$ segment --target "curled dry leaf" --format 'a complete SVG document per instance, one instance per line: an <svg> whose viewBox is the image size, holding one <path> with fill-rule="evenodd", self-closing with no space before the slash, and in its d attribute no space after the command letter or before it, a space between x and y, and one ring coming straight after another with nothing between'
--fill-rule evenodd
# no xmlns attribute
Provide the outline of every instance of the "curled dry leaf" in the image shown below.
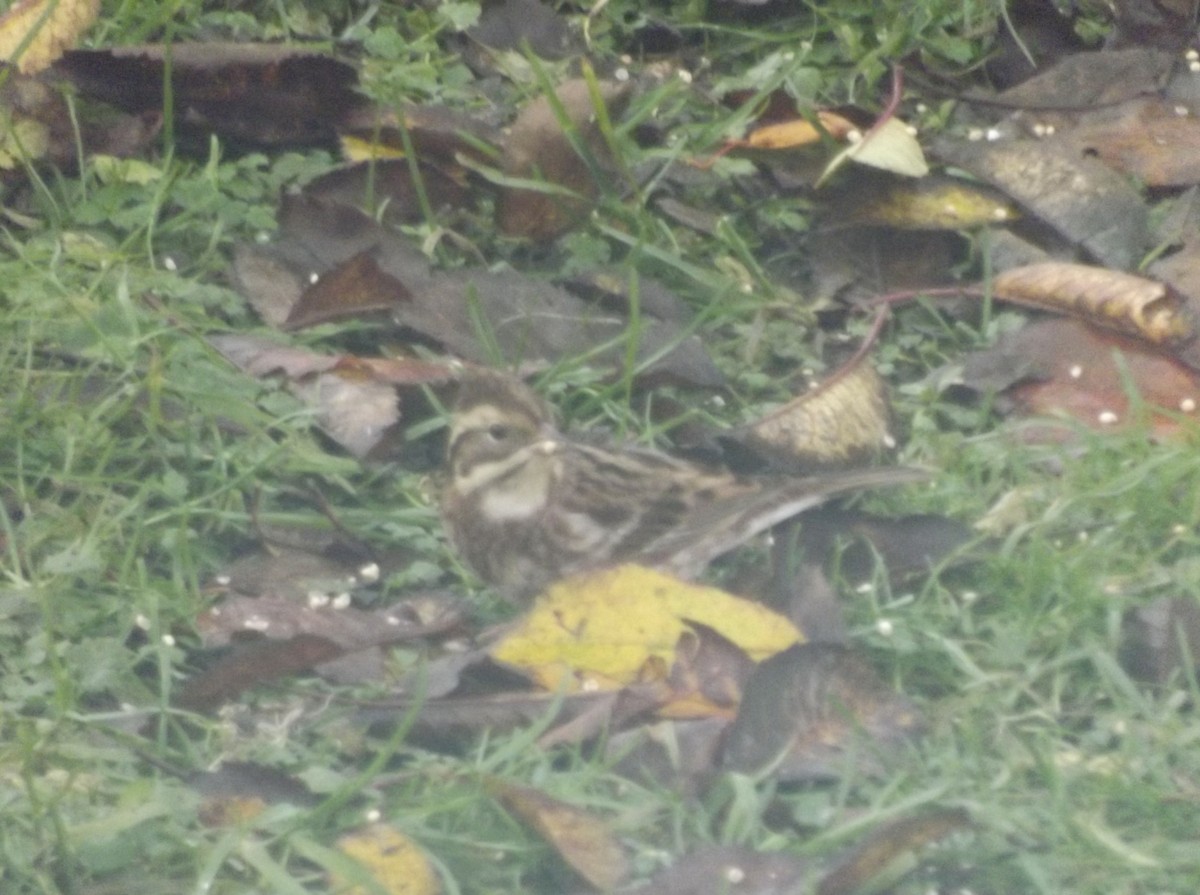
<svg viewBox="0 0 1200 895"><path fill-rule="evenodd" d="M993 286L995 297L1032 307L1072 314L1098 326L1137 337L1157 346L1173 346L1192 340L1197 332L1193 311L1184 299L1164 284L1124 272L1077 264L1047 262L1008 270L996 277Z"/></svg>
<svg viewBox="0 0 1200 895"><path fill-rule="evenodd" d="M508 811L544 839L566 863L590 884L603 891L610 891L627 877L629 870L628 861L624 849L603 821L582 809L554 798L538 790L493 779L489 781L488 788Z"/></svg>
<svg viewBox="0 0 1200 895"><path fill-rule="evenodd" d="M870 363L864 360L730 436L784 466L799 468L850 464L864 459L893 444L889 430L890 414L883 381Z"/></svg>
<svg viewBox="0 0 1200 895"><path fill-rule="evenodd" d="M14 62L21 73L30 74L44 70L60 58L65 50L75 45L79 38L97 18L100 5L99 0L18 0L0 19L0 59Z"/></svg>

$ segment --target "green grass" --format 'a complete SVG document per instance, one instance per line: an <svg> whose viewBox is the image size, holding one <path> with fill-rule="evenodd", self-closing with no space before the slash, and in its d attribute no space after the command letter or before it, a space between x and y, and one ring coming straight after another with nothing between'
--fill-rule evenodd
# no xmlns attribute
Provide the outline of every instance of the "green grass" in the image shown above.
<svg viewBox="0 0 1200 895"><path fill-rule="evenodd" d="M331 687L311 678L259 688L214 718L183 717L169 705L192 666L195 616L209 603L208 581L254 544L258 523L325 525L310 496L318 488L350 529L379 548L415 543L427 578L450 565L418 473L366 467L340 454L316 433L307 410L280 385L234 373L204 341L208 333L261 328L224 276L231 247L271 231L278 190L329 168L326 152L232 155L216 144L200 158L156 152L133 164L90 159L79 173L41 172L0 235L0 886L5 893L323 892L323 851L374 808L433 855L448 892L563 892L576 884L485 790L488 775L537 787L609 819L643 878L701 843L739 843L827 856L879 821L931 805L966 807L976 827L950 838L900 890L1105 895L1191 894L1199 883L1200 750L1194 681L1150 691L1130 682L1116 662L1121 612L1156 596L1196 596L1200 491L1194 442L1152 445L1143 434L1089 436L1061 448L1024 445L987 410L951 405L923 376L1014 323L1009 311L977 327L943 323L925 308L909 308L876 354L895 388L906 458L940 470L931 486L879 500L897 511L938 511L971 523L1014 487L1028 489L1020 517L978 563L891 591L885 584L845 598L856 640L882 675L927 710L932 730L892 776L786 790L724 778L695 800L618 777L598 758L533 749L537 729L485 737L458 756L435 755L358 724L345 700L326 705ZM725 216L714 237L684 229L655 214L643 193L607 197L589 223L554 247L534 252L496 238L484 217L454 224L490 260L555 272L633 257L641 274L663 277L699 311L706 340L735 384L725 419L737 423L784 396L781 378L802 366L821 367L812 336L815 309L763 265L785 235L801 247L810 212L802 201L749 202L734 188L749 164L726 159L691 187L690 200ZM614 0L592 27L599 53L646 14L677 23L718 70L710 78L717 89L785 87L803 99L873 103L890 59L913 52L946 69L978 60L996 4L904 3L826 3L785 28L703 23L696 3L641 5ZM91 38L109 46L149 39L228 33L240 40L296 35L366 39L371 85L381 95L464 103L467 69L435 39L450 14L337 2L248 4L239 11L183 0L174 4L110 3ZM243 826L204 826L197 792L142 760L141 753L190 771L224 760L257 761L298 776L332 802L314 811L280 804ZM636 97L627 121L668 121L679 142L639 149L625 124L613 136L630 166L712 151L745 117L700 101L679 81ZM577 423L639 434L649 423L592 373L565 368L548 387ZM452 241L439 241L440 262L461 263Z"/></svg>

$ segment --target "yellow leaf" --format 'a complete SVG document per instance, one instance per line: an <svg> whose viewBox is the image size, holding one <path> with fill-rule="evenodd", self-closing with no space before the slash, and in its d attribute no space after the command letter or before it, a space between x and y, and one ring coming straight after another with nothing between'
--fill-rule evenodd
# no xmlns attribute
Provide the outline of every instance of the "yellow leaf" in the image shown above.
<svg viewBox="0 0 1200 895"><path fill-rule="evenodd" d="M99 0L19 0L0 19L0 59L14 62L21 73L28 74L44 70L60 57L65 50L74 46L83 32L96 20L99 9Z"/></svg>
<svg viewBox="0 0 1200 895"><path fill-rule="evenodd" d="M670 667L678 640L692 620L708 626L743 649L756 662L801 641L802 635L790 620L759 603L740 598L714 588L687 583L660 572L633 564L575 576L553 585L491 651L492 658L516 669L547 689L615 689L639 680L647 667Z"/></svg>
<svg viewBox="0 0 1200 895"><path fill-rule="evenodd" d="M436 895L440 890L438 879L423 851L411 840L387 824L374 824L338 840L338 849L367 869L382 888L390 895ZM336 878L331 881L331 887L341 895L367 895L369 890L361 886L352 885L343 879Z"/></svg>

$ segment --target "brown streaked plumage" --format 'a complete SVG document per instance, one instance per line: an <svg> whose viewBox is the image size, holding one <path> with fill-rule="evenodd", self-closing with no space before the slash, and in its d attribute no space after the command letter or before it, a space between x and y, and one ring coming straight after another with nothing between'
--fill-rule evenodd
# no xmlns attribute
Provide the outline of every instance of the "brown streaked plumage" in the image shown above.
<svg viewBox="0 0 1200 895"><path fill-rule="evenodd" d="M924 475L908 469L884 468L831 473L807 478L752 480L710 470L656 452L632 448L606 449L569 439L556 430L549 407L522 382L496 371L471 371L464 380L453 410L448 447L449 479L442 495L442 515L448 535L461 556L483 579L513 598L531 596L567 574L633 561L692 577L718 556L742 544L759 533L841 492L917 480Z"/></svg>

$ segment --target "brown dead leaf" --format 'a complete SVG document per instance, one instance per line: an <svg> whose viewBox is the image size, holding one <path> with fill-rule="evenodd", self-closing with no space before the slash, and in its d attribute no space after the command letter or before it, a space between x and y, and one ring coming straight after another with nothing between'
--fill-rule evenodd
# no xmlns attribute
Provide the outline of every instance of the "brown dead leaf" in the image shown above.
<svg viewBox="0 0 1200 895"><path fill-rule="evenodd" d="M63 52L76 44L79 38L98 17L100 0L18 0L0 18L0 59L15 63L21 74L31 74L44 70L62 56Z"/></svg>
<svg viewBox="0 0 1200 895"><path fill-rule="evenodd" d="M383 823L375 823L339 838L337 848L361 867L375 885L370 887L338 873L330 873L329 887L341 895L376 895L380 887L388 895L437 895L441 890L439 879L429 859L415 842L391 826Z"/></svg>
<svg viewBox="0 0 1200 895"><path fill-rule="evenodd" d="M1200 403L1200 373L1138 340L1102 331L1075 320L1049 319L1034 322L1002 339L995 347L969 356L964 368L964 384L971 389L1000 392L1010 408L1026 415L1068 417L1092 428L1109 430L1147 421L1157 437L1170 438L1189 428L1182 418L1194 416ZM1071 433L1064 430L1044 429L1023 432L1026 438L1060 440ZM1136 403L1130 403L1129 386L1137 393Z"/></svg>
<svg viewBox="0 0 1200 895"><path fill-rule="evenodd" d="M462 622L461 607L447 603L441 612L425 619L411 615L403 605L368 612L347 607L339 609L335 600L312 606L289 599L271 597L234 597L202 614L196 624L207 647L240 642L235 650L189 681L176 698L179 705L197 711L209 711L251 687L320 666L331 677L342 682L378 679L382 674L382 657L373 652L377 647L443 633ZM357 661L347 661L347 656L359 656ZM248 637L265 639L243 642Z"/></svg>
<svg viewBox="0 0 1200 895"><path fill-rule="evenodd" d="M507 810L546 841L565 862L591 885L603 891L611 891L628 876L629 868L625 851L604 822L588 812L552 797L538 790L504 782L494 778L488 781L488 788Z"/></svg>
<svg viewBox="0 0 1200 895"><path fill-rule="evenodd" d="M411 300L411 294L403 284L381 271L376 261L369 252L360 252L321 276L304 291L291 309L283 325L283 329L294 330L336 320L360 317L369 313L393 311L400 303Z"/></svg>
<svg viewBox="0 0 1200 895"><path fill-rule="evenodd" d="M1155 346L1174 346L1194 339L1197 331L1191 308L1184 299L1164 284L1139 276L1097 267L1065 263L1047 262L1008 270L997 276L991 286L996 297L1035 308L1071 314L1097 326L1137 337Z"/></svg>
<svg viewBox="0 0 1200 895"><path fill-rule="evenodd" d="M589 211L599 191L598 176L611 157L597 121L597 114L619 117L633 92L628 84L600 82L598 99L606 108L598 112L590 83L582 78L560 84L553 99L539 96L520 112L504 144L503 169L506 177L540 181L544 187L504 186L497 214L500 231L509 236L541 242L552 240L574 226Z"/></svg>
<svg viewBox="0 0 1200 895"><path fill-rule="evenodd" d="M725 145L727 149L747 149L772 151L800 149L820 144L826 137L840 142L846 140L849 133L857 130L857 126L852 121L837 113L821 109L814 114L820 126L805 118L774 122L757 127L750 131L743 140L731 141Z"/></svg>
<svg viewBox="0 0 1200 895"><path fill-rule="evenodd" d="M465 169L459 170L445 163L439 165L419 158L415 163L417 173L414 179L413 163L406 159L380 159L337 168L309 182L304 189L311 196L322 201L338 203L361 209L374 216L381 213L381 220L391 225L410 224L424 220L424 210L420 200L421 190L434 214L468 206L472 193L465 178Z"/></svg>
<svg viewBox="0 0 1200 895"><path fill-rule="evenodd" d="M846 772L846 762L854 761L859 769L878 773L887 757L920 732L925 722L915 705L883 684L867 663L840 645L821 643L798 644L760 663L745 686L741 706L726 741L723 763L726 768L752 774L770 771L781 780L806 780L836 778Z"/></svg>

